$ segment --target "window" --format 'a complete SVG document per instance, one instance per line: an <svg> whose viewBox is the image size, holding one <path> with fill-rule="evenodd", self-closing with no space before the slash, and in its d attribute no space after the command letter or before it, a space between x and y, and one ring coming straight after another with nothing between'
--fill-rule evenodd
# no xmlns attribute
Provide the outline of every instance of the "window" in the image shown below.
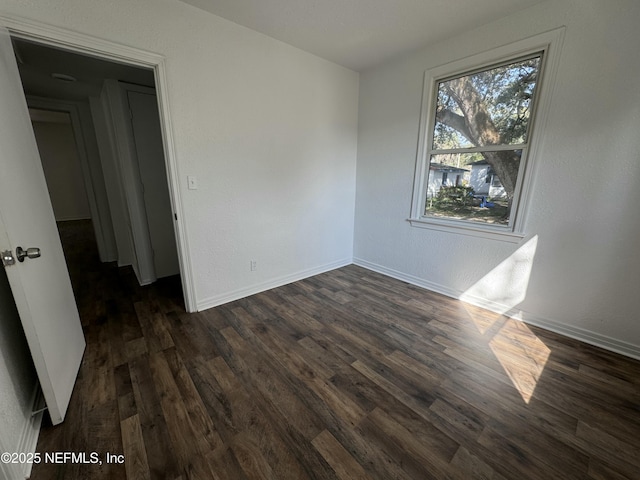
<svg viewBox="0 0 640 480"><path fill-rule="evenodd" d="M467 230L505 235L515 234L521 238L526 199L525 179L530 173L533 128L541 114L540 102L542 79L549 74L550 55L557 62L551 45L562 33L555 31L426 72L423 108L411 220L412 225L431 227L452 231ZM447 173L455 173L456 183L446 183Z"/></svg>

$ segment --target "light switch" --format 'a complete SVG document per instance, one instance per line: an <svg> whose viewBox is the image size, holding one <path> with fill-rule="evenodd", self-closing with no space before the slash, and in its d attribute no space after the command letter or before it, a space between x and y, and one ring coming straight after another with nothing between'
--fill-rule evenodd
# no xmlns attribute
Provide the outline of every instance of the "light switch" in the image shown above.
<svg viewBox="0 0 640 480"><path fill-rule="evenodd" d="M197 181L196 177L192 175L188 175L187 177L188 189L191 190L197 190L198 186L197 185Z"/></svg>

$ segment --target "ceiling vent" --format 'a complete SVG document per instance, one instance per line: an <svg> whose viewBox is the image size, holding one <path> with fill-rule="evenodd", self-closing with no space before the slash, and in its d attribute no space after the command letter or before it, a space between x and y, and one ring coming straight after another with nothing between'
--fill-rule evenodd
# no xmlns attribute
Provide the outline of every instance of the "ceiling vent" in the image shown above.
<svg viewBox="0 0 640 480"><path fill-rule="evenodd" d="M77 80L76 78L70 75L59 73L53 73L52 72L51 77L57 80L65 82L76 82Z"/></svg>

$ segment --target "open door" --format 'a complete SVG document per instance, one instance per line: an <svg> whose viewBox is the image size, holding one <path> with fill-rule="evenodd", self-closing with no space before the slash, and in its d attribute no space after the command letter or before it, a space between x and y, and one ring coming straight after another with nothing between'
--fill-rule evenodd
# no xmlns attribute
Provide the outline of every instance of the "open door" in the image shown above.
<svg viewBox="0 0 640 480"><path fill-rule="evenodd" d="M2 259L21 320L53 425L63 422L85 348L85 342L39 156L9 34L6 29L0 27L0 168L0 248ZM18 253L24 249L24 256Z"/></svg>

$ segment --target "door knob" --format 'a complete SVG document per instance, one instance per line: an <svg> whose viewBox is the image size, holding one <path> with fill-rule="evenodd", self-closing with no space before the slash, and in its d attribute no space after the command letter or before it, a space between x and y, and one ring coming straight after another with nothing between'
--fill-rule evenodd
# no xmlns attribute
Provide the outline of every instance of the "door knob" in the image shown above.
<svg viewBox="0 0 640 480"><path fill-rule="evenodd" d="M26 257L32 259L40 257L41 255L40 249L35 247L27 248L25 252L19 245L16 249L16 256L19 262L23 262Z"/></svg>

